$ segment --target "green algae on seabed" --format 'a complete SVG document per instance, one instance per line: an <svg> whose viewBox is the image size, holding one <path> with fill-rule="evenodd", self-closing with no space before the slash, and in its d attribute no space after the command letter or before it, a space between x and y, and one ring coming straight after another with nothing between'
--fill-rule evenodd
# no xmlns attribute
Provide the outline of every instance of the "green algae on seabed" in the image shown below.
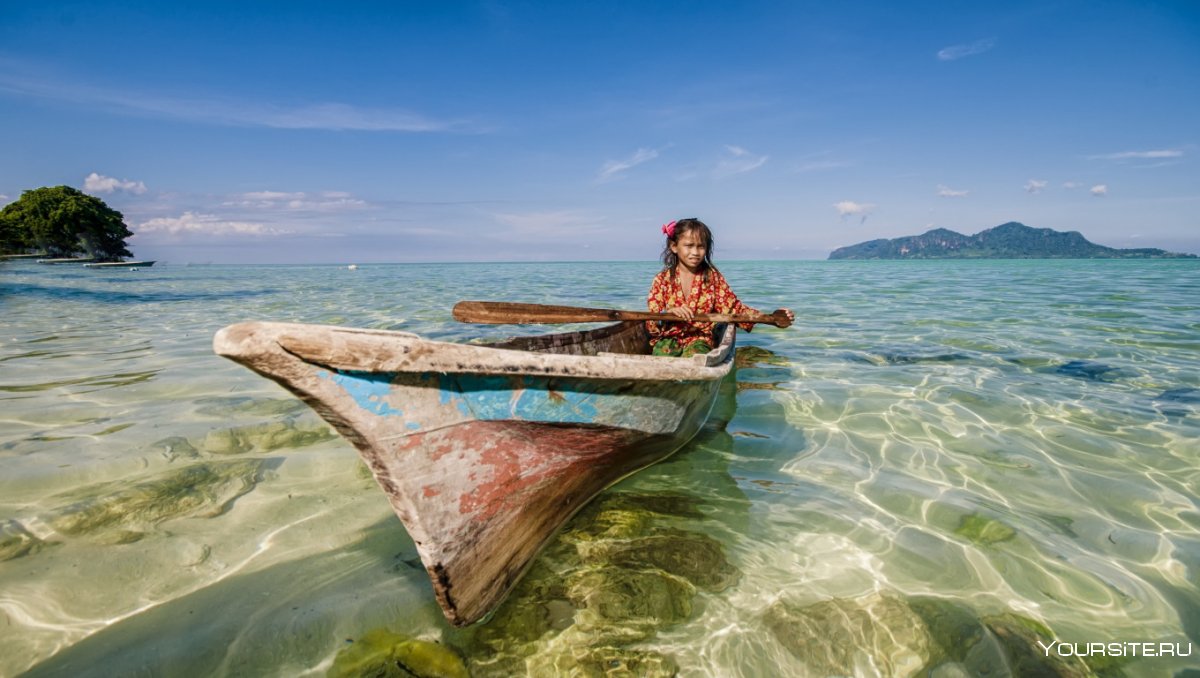
<svg viewBox="0 0 1200 678"><path fill-rule="evenodd" d="M263 453L284 448L299 448L334 439L336 436L328 426L315 422L298 422L293 419L215 430L208 433L198 447L208 453L218 455L235 455L253 452Z"/></svg>
<svg viewBox="0 0 1200 678"><path fill-rule="evenodd" d="M759 346L737 346L735 353L735 368L751 368L765 365L778 366L788 366L792 362L785 357L770 350Z"/></svg>
<svg viewBox="0 0 1200 678"><path fill-rule="evenodd" d="M934 641L935 653L930 656L929 669L946 664L957 664L969 676L1044 676L1073 677L1092 676L1092 668L1077 659L1047 654L1039 643L1052 643L1055 633L1036 620L1008 612L980 618L971 608L961 603L930 596L908 599L908 605L920 616ZM1104 676L1121 676L1119 671Z"/></svg>
<svg viewBox="0 0 1200 678"><path fill-rule="evenodd" d="M259 474L266 464L263 460L250 459L246 460L200 462L165 472L152 479L129 485L123 481L114 481L88 487L75 494L72 502L52 511L42 519L60 533L66 535L83 535L119 526L123 528L153 525L172 518L187 516L214 517L225 512L237 498L251 491L259 481ZM130 534L121 533L118 543L130 541Z"/></svg>
<svg viewBox="0 0 1200 678"><path fill-rule="evenodd" d="M337 438L329 427L318 421L298 421L292 417L279 421L213 430L199 440L190 440L182 436L173 436L156 441L153 445L170 461L180 457L199 458L203 453L222 456L232 456L251 452L266 453L281 449L301 448Z"/></svg>
<svg viewBox="0 0 1200 678"><path fill-rule="evenodd" d="M54 542L46 542L27 531L23 525L13 520L7 520L0 524L0 562L10 560L35 553L49 545L53 546Z"/></svg>
<svg viewBox="0 0 1200 678"><path fill-rule="evenodd" d="M703 520L699 498L677 493L647 495L613 491L585 507L551 543L491 619L473 630L469 663L474 676L543 675L594 676L674 676L679 669L673 658L657 652L628 646L652 638L661 630L692 618L697 590L718 591L735 582L740 574L727 560L721 544L705 534L679 528L680 522Z"/></svg>
<svg viewBox="0 0 1200 678"><path fill-rule="evenodd" d="M767 608L763 620L766 627L783 647L806 665L807 672L813 675L853 675L877 673L892 676L915 675L931 655L929 633L919 617L902 601L892 596L873 594L861 599L829 599L801 607L778 601Z"/></svg>
<svg viewBox="0 0 1200 678"><path fill-rule="evenodd" d="M558 676L588 678L652 678L677 676L679 667L673 658L651 651L623 649L607 647L597 647L584 650L577 654L565 653L554 655L540 655L531 659L527 665L528 676Z"/></svg>
<svg viewBox="0 0 1200 678"><path fill-rule="evenodd" d="M573 573L567 583L567 597L577 610L574 619L575 629L589 636L589 646L598 641L620 645L653 638L659 628L672 625L690 618L693 611L692 601L697 589L685 579L655 570L616 569L602 567Z"/></svg>
<svg viewBox="0 0 1200 678"><path fill-rule="evenodd" d="M369 632L348 647L339 652L327 674L331 678L358 678L362 677L387 678L469 678L469 673L462 659L451 649L439 643L413 638L381 629L377 629Z"/></svg>
<svg viewBox="0 0 1200 678"><path fill-rule="evenodd" d="M987 517L977 514L971 514L962 517L958 526L953 532L957 535L963 537L978 545L989 546L1013 539L1016 535L1016 530L996 519Z"/></svg>
<svg viewBox="0 0 1200 678"><path fill-rule="evenodd" d="M873 673L894 676L954 675L1041 676L1071 678L1098 675L1114 677L1122 675L1115 662L1089 665L1075 657L1062 657L1046 654L1040 644L1053 641L1052 631L1037 621L1009 613L981 618L965 605L933 597L905 599L895 595L875 593L858 599L831 599L800 607L780 600L767 609L763 620L771 634L795 657L805 662L812 675L843 675Z"/></svg>
<svg viewBox="0 0 1200 678"><path fill-rule="evenodd" d="M754 346L739 346L736 351L734 365L737 372L735 392L739 393L748 390L781 390L780 384L791 376L786 368L791 364L788 359L765 348ZM779 376L775 381L770 377Z"/></svg>
<svg viewBox="0 0 1200 678"><path fill-rule="evenodd" d="M303 402L295 398L260 398L241 396L243 397L214 397L197 400L202 406L197 409L197 413L224 419L234 416L272 416L295 415L304 411L307 407Z"/></svg>
<svg viewBox="0 0 1200 678"><path fill-rule="evenodd" d="M723 548L719 542L707 535L689 531L666 528L649 535L622 542L606 541L589 545L581 554L587 561L631 569L640 568L656 569L680 577L698 587L714 592L724 590L737 581L739 574L725 559ZM680 548L680 544L685 544L687 549Z"/></svg>
<svg viewBox="0 0 1200 678"><path fill-rule="evenodd" d="M173 462L180 457L191 459L197 459L201 457L200 453L187 438L180 436L173 436L154 442L151 447L158 450L163 457L169 462Z"/></svg>

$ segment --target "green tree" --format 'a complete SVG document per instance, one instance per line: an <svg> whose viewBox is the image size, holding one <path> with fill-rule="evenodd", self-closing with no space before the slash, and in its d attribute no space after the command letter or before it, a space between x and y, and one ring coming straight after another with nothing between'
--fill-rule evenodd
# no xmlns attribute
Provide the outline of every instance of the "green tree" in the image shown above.
<svg viewBox="0 0 1200 678"><path fill-rule="evenodd" d="M125 239L133 235L124 222L122 214L111 208L100 199L67 186L55 186L24 191L19 199L0 210L0 250L11 252L32 249L42 251L52 257L69 257L83 255L101 260L116 260L132 256L125 244Z"/></svg>
<svg viewBox="0 0 1200 678"><path fill-rule="evenodd" d="M23 249L23 245L17 231L15 224L12 220L5 218L4 212L0 211L0 254L14 253L18 253Z"/></svg>

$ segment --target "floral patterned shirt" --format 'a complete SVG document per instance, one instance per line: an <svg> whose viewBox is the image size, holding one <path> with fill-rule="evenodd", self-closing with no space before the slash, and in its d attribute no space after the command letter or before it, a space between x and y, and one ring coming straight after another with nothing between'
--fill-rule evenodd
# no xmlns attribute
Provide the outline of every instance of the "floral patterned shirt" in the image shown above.
<svg viewBox="0 0 1200 678"><path fill-rule="evenodd" d="M669 269L665 269L655 277L648 295L648 307L651 312L660 312L676 306L685 306L698 313L745 314L758 312L743 304L732 291L722 274L714 269L710 269L706 276L696 275L686 300L678 277ZM700 340L713 341L714 324L709 322L669 322L647 321L651 347L663 338L674 338L682 348ZM738 323L740 327L748 332L753 328L753 323Z"/></svg>

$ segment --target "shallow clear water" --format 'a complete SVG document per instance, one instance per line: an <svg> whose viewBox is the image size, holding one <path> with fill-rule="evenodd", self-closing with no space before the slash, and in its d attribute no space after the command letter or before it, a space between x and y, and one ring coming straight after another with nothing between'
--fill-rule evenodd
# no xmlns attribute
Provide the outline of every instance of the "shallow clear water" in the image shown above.
<svg viewBox="0 0 1200 678"><path fill-rule="evenodd" d="M0 268L0 674L292 675L327 672L337 654L377 628L449 645L477 675L605 669L695 675L909 675L935 665L942 675L1019 672L1014 656L1045 653L1029 640L1069 643L1169 643L1192 657L1090 658L1089 667L1152 677L1200 666L1200 269L1195 261L931 261L923 262L730 262L721 267L743 301L762 309L791 306L796 326L741 334L737 379L705 433L675 456L622 482L575 519L496 617L463 631L444 623L411 541L349 446L284 390L211 352L212 333L231 322L256 318L404 330L453 341L521 333L523 328L460 325L449 317L452 303L464 298L641 308L654 263L260 267L166 266L134 271L95 271L18 262ZM710 560L647 555L662 536ZM635 535L606 531L621 516L640 525Z"/></svg>

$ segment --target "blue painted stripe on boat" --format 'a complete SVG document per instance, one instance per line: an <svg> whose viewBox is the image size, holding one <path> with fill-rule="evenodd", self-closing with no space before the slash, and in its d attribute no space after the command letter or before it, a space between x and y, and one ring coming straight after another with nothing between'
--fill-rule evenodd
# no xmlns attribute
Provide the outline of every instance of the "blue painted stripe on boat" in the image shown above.
<svg viewBox="0 0 1200 678"><path fill-rule="evenodd" d="M439 399L439 403L443 405L452 405L465 417L472 417L474 416L468 403L462 394L455 377L443 374L438 377Z"/></svg>
<svg viewBox="0 0 1200 678"><path fill-rule="evenodd" d="M457 374L443 376L439 382L442 404L455 404L461 412L480 420L517 420L588 424L596 422L600 417L600 411L606 407L620 409L625 402L625 396L598 392L594 383L588 385L588 390L543 377Z"/></svg>
<svg viewBox="0 0 1200 678"><path fill-rule="evenodd" d="M590 423L596 421L599 414L596 401L607 399L598 393L566 390L560 391L526 388L512 408L514 413L518 418L534 421L539 420L554 420L575 423Z"/></svg>
<svg viewBox="0 0 1200 678"><path fill-rule="evenodd" d="M360 408L380 416L402 416L404 412L391 406L383 399L391 393L391 382L395 377L395 373L371 373L340 370L336 373L320 372L319 376L330 380L342 388L355 402Z"/></svg>

